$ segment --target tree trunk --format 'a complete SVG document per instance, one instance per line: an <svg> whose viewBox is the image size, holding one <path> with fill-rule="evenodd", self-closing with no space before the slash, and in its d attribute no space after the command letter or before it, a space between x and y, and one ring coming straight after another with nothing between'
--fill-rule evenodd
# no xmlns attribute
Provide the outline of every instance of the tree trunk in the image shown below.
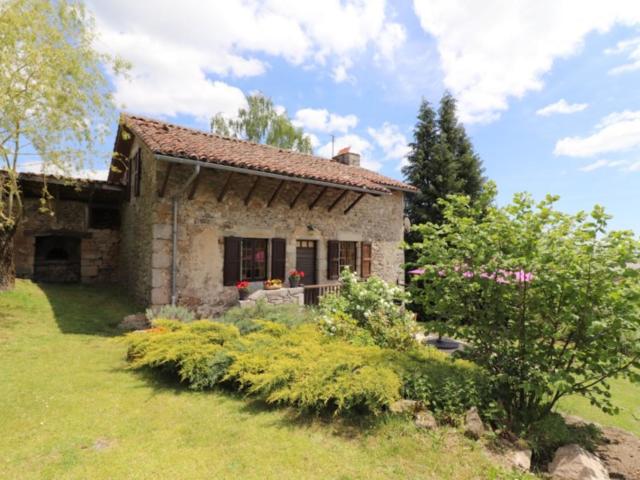
<svg viewBox="0 0 640 480"><path fill-rule="evenodd" d="M3 291L13 289L15 282L15 268L13 251L14 252L13 238L15 233L15 229L11 229L7 230L0 230L0 291Z"/></svg>

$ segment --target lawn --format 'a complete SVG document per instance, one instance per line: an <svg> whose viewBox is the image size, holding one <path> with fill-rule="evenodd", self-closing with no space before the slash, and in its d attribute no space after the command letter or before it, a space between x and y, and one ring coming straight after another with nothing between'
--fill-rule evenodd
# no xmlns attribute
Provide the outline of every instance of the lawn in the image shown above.
<svg viewBox="0 0 640 480"><path fill-rule="evenodd" d="M445 428L435 433L418 432L408 421L385 419L368 429L317 420L297 420L286 410L268 408L225 393L198 393L126 370L123 345L118 342L117 321L135 310L118 292L108 288L69 286L40 286L20 280L14 292L0 294L0 384L2 388L0 403L0 477L13 479L44 478L118 479L167 478L175 479L222 478L334 479L383 478L468 479L514 478L491 465L480 446Z"/></svg>

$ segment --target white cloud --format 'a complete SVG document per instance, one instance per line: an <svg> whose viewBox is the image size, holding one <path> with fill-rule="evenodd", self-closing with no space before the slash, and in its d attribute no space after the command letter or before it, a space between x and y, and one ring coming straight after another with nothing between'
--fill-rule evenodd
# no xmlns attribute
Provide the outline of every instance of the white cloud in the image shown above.
<svg viewBox="0 0 640 480"><path fill-rule="evenodd" d="M373 148L370 142L364 138L356 134L348 134L336 138L333 147L334 154L343 148L350 147L350 152L361 154L361 166L368 169L376 171L382 167L382 163L376 160L372 159ZM326 158L331 158L332 154L332 143L328 142L317 150L316 154Z"/></svg>
<svg viewBox="0 0 640 480"><path fill-rule="evenodd" d="M367 129L369 135L373 138L383 151L387 159L399 160L403 162L410 150L406 136L401 132L398 126L387 122L385 122L380 128L376 129L371 127Z"/></svg>
<svg viewBox="0 0 640 480"><path fill-rule="evenodd" d="M555 60L568 57L578 52L586 35L592 31L605 32L618 22L629 25L640 23L640 2L632 0L613 0L606 2L599 0L516 0L512 1L496 0L473 2L466 0L414 0L414 8L423 29L436 38L444 76L444 85L458 98L462 121L468 122L487 122L497 119L502 111L507 110L510 97L520 98L529 91L540 90L543 86L543 75L550 70Z"/></svg>
<svg viewBox="0 0 640 480"><path fill-rule="evenodd" d="M549 116L555 114L569 114L579 112L584 110L588 107L588 103L576 103L572 104L568 103L564 98L554 103L548 105L536 111L536 114L540 116Z"/></svg>
<svg viewBox="0 0 640 480"><path fill-rule="evenodd" d="M627 54L629 62L613 68L609 70L610 74L615 75L637 70L640 70L640 37L637 37L618 42L615 48L608 49L604 52L611 55Z"/></svg>
<svg viewBox="0 0 640 480"><path fill-rule="evenodd" d="M616 168L624 172L629 172L640 171L640 161L633 162L628 160L614 160L600 159L592 163L584 166L580 168L581 171L586 172L590 172L604 168Z"/></svg>
<svg viewBox="0 0 640 480"><path fill-rule="evenodd" d="M101 169L89 168L74 168L70 164L69 169L63 169L51 163L47 163L46 167L41 160L36 160L32 161L20 163L17 168L19 172L37 173L38 174L46 173L48 175L71 177L88 180L106 180L110 170L106 168Z"/></svg>
<svg viewBox="0 0 640 480"><path fill-rule="evenodd" d="M601 122L595 127L595 131L590 135L561 138L556 144L553 154L575 157L588 157L606 153L626 151L640 146L640 111L624 111L611 114L603 118Z"/></svg>
<svg viewBox="0 0 640 480"><path fill-rule="evenodd" d="M387 18L385 0L329 0L322 2L301 2L297 0L234 1L216 0L207 1L185 0L178 4L170 0L157 0L150 9L149 3L118 0L106 2L89 0L89 5L95 16L99 34L98 48L126 59L132 63L131 81L116 80L116 100L130 109L154 115L190 114L203 120L218 112L233 113L242 105L241 91L225 82L210 82L210 75L243 77L263 74L270 67L264 56L282 58L293 65L326 67L331 70L336 81L354 81L349 71L355 57L370 47L381 55L389 56L402 44L401 28Z"/></svg>
<svg viewBox="0 0 640 480"><path fill-rule="evenodd" d="M376 41L378 47L378 51L375 57L376 61L388 61L393 62L393 57L398 48L404 44L406 40L406 30L401 24L395 23L388 23L380 33Z"/></svg>
<svg viewBox="0 0 640 480"><path fill-rule="evenodd" d="M331 113L324 109L303 108L297 111L293 119L294 125L308 130L327 133L345 133L350 129L355 127L358 123L358 117L352 114L342 115Z"/></svg>

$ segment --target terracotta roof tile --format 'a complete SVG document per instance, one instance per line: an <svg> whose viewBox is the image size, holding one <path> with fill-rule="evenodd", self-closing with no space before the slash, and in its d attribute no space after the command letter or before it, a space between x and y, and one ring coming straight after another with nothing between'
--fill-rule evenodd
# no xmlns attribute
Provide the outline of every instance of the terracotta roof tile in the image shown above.
<svg viewBox="0 0 640 480"><path fill-rule="evenodd" d="M123 115L122 119L125 126L138 136L155 153L260 171L366 189L381 193L388 193L390 189L414 191L414 187L363 168L346 165L324 158L269 146L221 136L160 121L131 115Z"/></svg>

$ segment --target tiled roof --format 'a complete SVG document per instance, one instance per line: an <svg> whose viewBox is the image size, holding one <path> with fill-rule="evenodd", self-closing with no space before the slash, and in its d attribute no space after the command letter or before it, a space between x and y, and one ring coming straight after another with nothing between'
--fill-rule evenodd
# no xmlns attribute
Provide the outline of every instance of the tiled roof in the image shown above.
<svg viewBox="0 0 640 480"><path fill-rule="evenodd" d="M221 136L160 121L131 115L122 115L122 123L135 134L156 154L178 157L258 171L267 172L297 178L313 180L370 190L379 193L389 193L390 189L399 189L414 192L414 187L363 168L346 165L324 158L269 146Z"/></svg>

